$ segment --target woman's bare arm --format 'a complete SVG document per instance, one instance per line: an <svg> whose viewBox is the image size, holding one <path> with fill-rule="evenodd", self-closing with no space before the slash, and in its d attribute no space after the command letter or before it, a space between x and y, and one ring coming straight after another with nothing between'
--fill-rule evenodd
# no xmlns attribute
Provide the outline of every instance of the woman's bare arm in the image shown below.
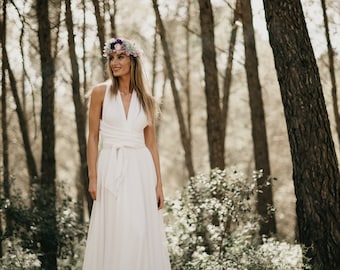
<svg viewBox="0 0 340 270"><path fill-rule="evenodd" d="M151 153L154 162L157 178L156 192L158 207L158 209L162 209L164 206L164 197L163 192L161 175L160 168L160 164L158 151L156 138L154 126L148 126L144 129L144 133L145 141L147 147Z"/></svg>
<svg viewBox="0 0 340 270"><path fill-rule="evenodd" d="M104 84L100 84L94 88L92 92L91 97L89 112L89 129L87 151L88 172L89 176L89 186L88 190L93 200L96 200L97 184L97 163L98 151L99 131L99 127L101 116L102 110L102 106L104 98L106 86Z"/></svg>

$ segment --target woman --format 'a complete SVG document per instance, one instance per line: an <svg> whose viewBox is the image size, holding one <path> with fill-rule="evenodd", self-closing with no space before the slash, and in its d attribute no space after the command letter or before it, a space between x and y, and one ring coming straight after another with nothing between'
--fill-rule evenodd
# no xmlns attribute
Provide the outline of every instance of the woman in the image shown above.
<svg viewBox="0 0 340 270"><path fill-rule="evenodd" d="M155 103L153 98L148 94L144 85L140 58L141 52L131 41L124 39L111 39L105 44L104 55L107 59L107 70L111 80L97 85L92 91L89 113L88 158L89 178L89 192L94 201L91 218L84 261L83 270L169 270L170 266L161 216L158 210L163 209L164 202L158 152L156 142L154 126L155 116ZM98 151L99 134L101 138L101 151Z"/></svg>

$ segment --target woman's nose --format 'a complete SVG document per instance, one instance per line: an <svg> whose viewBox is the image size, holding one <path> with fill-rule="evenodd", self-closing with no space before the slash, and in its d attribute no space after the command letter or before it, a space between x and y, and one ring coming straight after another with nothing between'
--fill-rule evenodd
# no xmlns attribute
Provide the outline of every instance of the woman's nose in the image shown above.
<svg viewBox="0 0 340 270"><path fill-rule="evenodd" d="M111 61L111 65L115 65L118 64L118 60L116 58L112 58Z"/></svg>

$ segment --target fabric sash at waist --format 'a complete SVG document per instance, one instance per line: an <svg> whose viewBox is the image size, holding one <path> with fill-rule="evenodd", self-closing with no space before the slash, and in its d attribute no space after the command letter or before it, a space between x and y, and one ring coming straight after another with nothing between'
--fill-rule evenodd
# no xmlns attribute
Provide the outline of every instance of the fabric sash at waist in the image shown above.
<svg viewBox="0 0 340 270"><path fill-rule="evenodd" d="M104 187L110 191L114 196L118 196L119 189L121 185L124 180L126 171L128 170L128 163L126 159L126 149L134 149L145 148L144 134L142 131L141 133L131 132L111 126L101 120L100 125L100 132L102 140L102 149L109 149L110 151L109 159L106 174L104 180Z"/></svg>

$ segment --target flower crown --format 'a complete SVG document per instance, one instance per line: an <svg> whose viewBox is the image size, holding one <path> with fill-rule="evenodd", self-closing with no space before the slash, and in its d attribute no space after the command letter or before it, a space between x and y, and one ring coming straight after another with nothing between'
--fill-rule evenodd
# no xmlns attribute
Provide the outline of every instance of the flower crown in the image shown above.
<svg viewBox="0 0 340 270"><path fill-rule="evenodd" d="M124 39L117 39L113 38L108 41L105 44L103 51L103 56L105 57L109 57L109 55L115 52L116 53L124 53L127 55L131 55L135 57L139 57L142 55L142 51L136 47L135 43L131 41Z"/></svg>

